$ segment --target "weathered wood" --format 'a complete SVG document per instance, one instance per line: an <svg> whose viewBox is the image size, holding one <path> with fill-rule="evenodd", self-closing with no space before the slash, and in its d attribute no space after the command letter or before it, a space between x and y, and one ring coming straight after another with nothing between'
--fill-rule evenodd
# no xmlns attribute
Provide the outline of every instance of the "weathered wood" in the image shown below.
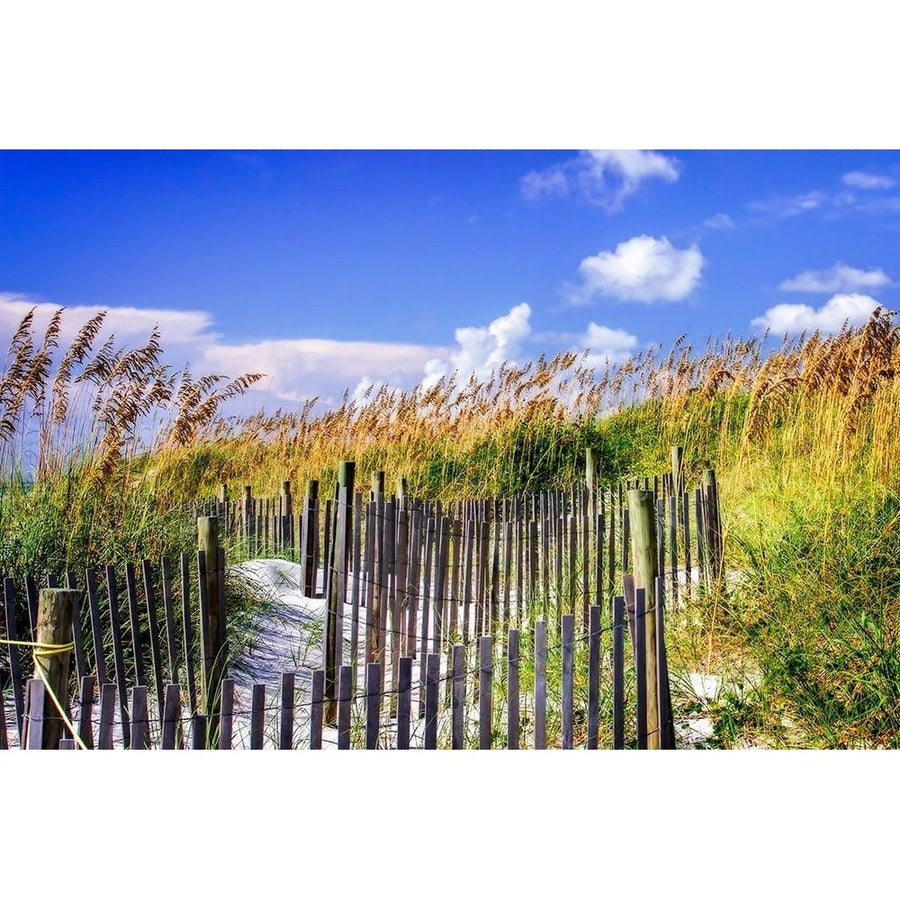
<svg viewBox="0 0 900 900"><path fill-rule="evenodd" d="M427 664L426 687L426 704L424 749L437 749L438 718L440 667L440 654L433 653L428 655Z"/></svg>
<svg viewBox="0 0 900 900"><path fill-rule="evenodd" d="M351 553L352 557L351 614L350 662L354 667L354 680L356 675L359 653L359 627L361 592L362 521L362 493L356 492L353 496L354 509L353 514L353 533Z"/></svg>
<svg viewBox="0 0 900 900"><path fill-rule="evenodd" d="M204 554L205 572L201 579L200 606L202 651L204 660L202 694L204 702L203 712L213 718L221 688L221 681L224 674L225 649L223 638L226 624L222 620L222 608L224 572L220 569L219 538L219 525L217 517L199 517L197 521L198 539L198 551Z"/></svg>
<svg viewBox="0 0 900 900"><path fill-rule="evenodd" d="M397 749L409 749L410 741L412 670L413 658L408 656L400 657L399 664L397 723Z"/></svg>
<svg viewBox="0 0 900 900"><path fill-rule="evenodd" d="M173 576L170 560L164 556L160 558L162 586L162 593L166 634L166 642L168 661L168 676L171 683L178 683L178 661L177 634L175 624L174 603L172 589L172 582Z"/></svg>
<svg viewBox="0 0 900 900"><path fill-rule="evenodd" d="M5 710L6 699L2 692L0 692L0 751L8 750L9 746Z"/></svg>
<svg viewBox="0 0 900 900"><path fill-rule="evenodd" d="M349 511L347 487L339 482L337 487L336 520L333 535L332 557L329 564L329 572L323 648L324 667L326 675L325 686L326 705L324 714L326 725L334 725L337 716L336 697L338 673L343 663L343 608L346 595L346 540ZM346 464L342 463L339 478Z"/></svg>
<svg viewBox="0 0 900 900"><path fill-rule="evenodd" d="M380 725L381 676L379 663L368 663L366 670L366 749L373 750L378 748L378 741Z"/></svg>
<svg viewBox="0 0 900 900"><path fill-rule="evenodd" d="M665 605L663 580L660 576L656 583L656 607L655 611L657 648L657 673L658 695L660 699L659 708L659 722L660 744L661 749L675 749L675 734L665 639L665 628L664 621Z"/></svg>
<svg viewBox="0 0 900 900"><path fill-rule="evenodd" d="M286 671L282 675L280 702L279 750L289 750L293 749L294 701L295 697L295 673Z"/></svg>
<svg viewBox="0 0 900 900"><path fill-rule="evenodd" d="M161 749L166 750L173 750L177 748L177 741L178 727L181 710L180 687L176 684L171 683L166 685L165 692Z"/></svg>
<svg viewBox="0 0 900 900"><path fill-rule="evenodd" d="M233 714L235 683L233 678L225 678L222 683L219 724L218 749L223 750L231 750L233 743Z"/></svg>
<svg viewBox="0 0 900 900"><path fill-rule="evenodd" d="M103 630L97 593L96 574L94 569L88 568L85 572L86 590L88 601L90 623L94 653L95 669L100 687L109 682L105 658L105 650L103 638Z"/></svg>
<svg viewBox="0 0 900 900"><path fill-rule="evenodd" d="M85 655L84 640L82 626L81 601L81 594L78 589L76 573L70 570L66 574L66 588L74 592L73 611L72 638L74 646L74 660L76 677L78 682L87 675L87 664Z"/></svg>
<svg viewBox="0 0 900 900"><path fill-rule="evenodd" d="M20 649L14 644L8 644L7 648L17 721L17 726L20 737L20 746L25 746L23 737L25 728L24 715L24 696ZM9 641L19 641L15 615L15 596L13 578L4 578L4 609L5 615L6 637ZM37 622L37 618L35 614L35 627Z"/></svg>
<svg viewBox="0 0 900 900"><path fill-rule="evenodd" d="M36 579L33 575L26 575L24 579L29 620L30 634L30 640L36 640L37 626L38 596L38 587ZM49 584L47 586L55 586Z"/></svg>
<svg viewBox="0 0 900 900"><path fill-rule="evenodd" d="M44 683L38 678L32 678L27 681L25 686L26 696L25 726L22 746L27 750L58 749L59 740L58 738L51 748L46 745L44 734L46 721L44 715L45 705L50 700L46 696Z"/></svg>
<svg viewBox="0 0 900 900"><path fill-rule="evenodd" d="M95 680L94 676L86 675L79 680L79 708L78 737L86 748L91 749L94 747L92 722L94 695Z"/></svg>
<svg viewBox="0 0 900 900"><path fill-rule="evenodd" d="M129 619L132 638L135 678L137 685L146 685L147 681L143 656L143 646L135 574L134 564L129 562L125 565L126 583L126 590L129 612Z"/></svg>
<svg viewBox="0 0 900 900"><path fill-rule="evenodd" d="M252 685L251 698L250 735L250 750L263 750L264 738L265 714L265 698L266 692L264 683L255 683Z"/></svg>
<svg viewBox="0 0 900 900"><path fill-rule="evenodd" d="M62 648L69 644L69 649L54 651L47 655L34 653L34 677L43 679L62 710L69 711L69 674L72 656L71 643L75 597L76 592L66 589L42 588L39 593L39 601L36 639L38 644L54 648ZM60 740L67 735L63 719L50 696L45 696L43 709L39 710L32 709L32 719L36 713L44 718L42 749L58 749Z"/></svg>
<svg viewBox="0 0 900 900"><path fill-rule="evenodd" d="M587 727L586 748L590 750L598 748L599 703L601 645L601 605L590 606L589 623L588 696Z"/></svg>
<svg viewBox="0 0 900 900"><path fill-rule="evenodd" d="M198 701L194 662L195 634L191 612L190 570L191 564L191 556L187 553L182 553L180 560L182 611L182 628L183 632L185 672L191 709L193 711L198 708Z"/></svg>
<svg viewBox="0 0 900 900"><path fill-rule="evenodd" d="M625 597L620 595L614 598L613 605L613 749L624 749L624 659Z"/></svg>
<svg viewBox="0 0 900 900"><path fill-rule="evenodd" d="M573 749L574 745L573 715L574 709L574 634L575 616L570 614L562 617L561 627L562 647L562 681L561 685L562 749Z"/></svg>
<svg viewBox="0 0 900 900"><path fill-rule="evenodd" d="M324 670L316 670L312 672L311 693L310 734L310 747L314 750L320 750L322 746L324 699Z"/></svg>
<svg viewBox="0 0 900 900"><path fill-rule="evenodd" d="M351 705L353 685L353 674L351 665L340 666L339 675L337 720L338 734L338 750L351 748Z"/></svg>
<svg viewBox="0 0 900 900"><path fill-rule="evenodd" d="M464 715L465 693L465 649L463 644L455 644L452 648L452 700L451 745L454 750L464 749Z"/></svg>
<svg viewBox="0 0 900 900"><path fill-rule="evenodd" d="M209 608L210 604L208 572L208 561L204 550L197 550L198 596L201 658L199 696L199 708L206 714L214 701L213 694L213 668L214 652L213 639L210 629L210 617Z"/></svg>
<svg viewBox="0 0 900 900"><path fill-rule="evenodd" d="M519 749L520 709L520 661L519 656L520 652L519 631L512 629L508 631L507 642L507 708L508 712L507 721L507 749Z"/></svg>
<svg viewBox="0 0 900 900"><path fill-rule="evenodd" d="M116 685L110 681L100 685L100 706L97 747L101 750L113 749L113 729L116 699Z"/></svg>
<svg viewBox="0 0 900 900"><path fill-rule="evenodd" d="M131 689L131 719L129 749L134 750L140 750L149 749L148 691L147 685L137 685Z"/></svg>
<svg viewBox="0 0 900 900"><path fill-rule="evenodd" d="M544 620L537 620L534 627L535 659L534 707L535 711L534 728L534 749L539 750L546 749L547 680L546 675L547 647L546 625Z"/></svg>
<svg viewBox="0 0 900 900"><path fill-rule="evenodd" d="M645 610L653 611L655 603L655 584L659 571L658 537L653 496L650 491L629 491L628 497L631 520L631 538L633 546L635 588L645 590ZM655 617L636 613L639 628L644 636L644 646L637 649L645 667L643 681L646 691L645 721L643 727L649 749L659 749L659 733L657 727L659 711L656 683L656 640Z"/></svg>
<svg viewBox="0 0 900 900"><path fill-rule="evenodd" d="M192 718L192 737L191 748L195 750L203 750L207 749L207 716L201 713L196 713Z"/></svg>
<svg viewBox="0 0 900 900"><path fill-rule="evenodd" d="M163 672L159 634L159 625L157 613L157 602L153 582L150 559L142 559L142 571L147 609L148 630L150 641L152 662L154 674L154 682L156 690L157 708L163 710L165 702L165 682Z"/></svg>
<svg viewBox="0 0 900 900"><path fill-rule="evenodd" d="M636 724L638 749L649 749L649 737L648 732L652 730L657 733L655 723L651 727L651 721L648 709L648 679L646 626L647 622L646 589L638 586L635 591L635 661L636 681Z"/></svg>
<svg viewBox="0 0 900 900"><path fill-rule="evenodd" d="M708 556L709 577L712 584L718 584L722 576L722 534L718 498L718 489L714 470L708 469L703 472L702 478L703 482L702 494L703 498L704 520L706 528L706 545Z"/></svg>

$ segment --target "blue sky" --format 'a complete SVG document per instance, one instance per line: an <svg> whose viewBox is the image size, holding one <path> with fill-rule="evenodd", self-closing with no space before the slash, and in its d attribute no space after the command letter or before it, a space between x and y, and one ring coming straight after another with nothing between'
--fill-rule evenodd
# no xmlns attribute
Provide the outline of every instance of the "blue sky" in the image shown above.
<svg viewBox="0 0 900 900"><path fill-rule="evenodd" d="M896 249L900 223L900 153L883 151L525 151L7 151L0 151L0 326L4 340L31 305L44 317L64 305L70 333L99 306L110 309L109 324L123 340L135 344L158 322L173 362L231 375L258 370L269 375L255 401L290 407L313 395L332 403L342 392L381 382L407 388L453 369L483 374L504 358L521 363L543 352L590 349L598 366L654 343L670 344L684 331L695 345L709 335L795 332L863 321L875 305L900 306Z"/></svg>

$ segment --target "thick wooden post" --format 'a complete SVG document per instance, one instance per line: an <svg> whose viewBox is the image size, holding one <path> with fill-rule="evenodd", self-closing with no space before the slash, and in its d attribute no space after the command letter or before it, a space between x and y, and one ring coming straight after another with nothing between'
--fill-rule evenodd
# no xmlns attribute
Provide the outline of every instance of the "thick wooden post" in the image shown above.
<svg viewBox="0 0 900 900"><path fill-rule="evenodd" d="M73 614L78 592L65 589L42 588L39 594L36 641L40 644L57 645L71 644ZM70 649L63 652L57 652L44 656L38 652L35 656L34 678L40 678L40 671L63 710L68 711L68 690L70 662L73 653ZM60 739L70 737L56 706L45 690L43 712L43 728L41 749L59 749Z"/></svg>
<svg viewBox="0 0 900 900"><path fill-rule="evenodd" d="M317 542L318 520L316 513L316 508L318 500L318 480L308 480L306 484L306 495L303 513L301 544L301 580L303 584L304 594L309 597L315 597L317 576Z"/></svg>
<svg viewBox="0 0 900 900"><path fill-rule="evenodd" d="M203 711L208 715L213 715L224 669L224 642L225 628L223 604L223 585L224 573L221 564L218 535L218 519L214 517L199 517L197 521L198 529L198 549L204 551L206 567L205 576L206 602L200 611L205 620L201 629L204 680L202 695L204 699Z"/></svg>
<svg viewBox="0 0 900 900"><path fill-rule="evenodd" d="M350 546L352 508L351 503L355 477L355 462L344 461L339 464L337 489L338 493L337 519L330 564L333 568L328 583L328 598L325 633L325 701L324 719L325 725L335 725L337 718L337 703L336 694L338 672L342 665L343 619L343 607L346 596L346 579L348 555Z"/></svg>
<svg viewBox="0 0 900 900"><path fill-rule="evenodd" d="M645 589L646 603L644 617L644 629L646 653L644 658L647 684L646 725L648 749L659 749L660 739L658 728L657 655L655 613L655 586L658 573L658 557L655 508L652 491L628 490L628 503L635 587Z"/></svg>

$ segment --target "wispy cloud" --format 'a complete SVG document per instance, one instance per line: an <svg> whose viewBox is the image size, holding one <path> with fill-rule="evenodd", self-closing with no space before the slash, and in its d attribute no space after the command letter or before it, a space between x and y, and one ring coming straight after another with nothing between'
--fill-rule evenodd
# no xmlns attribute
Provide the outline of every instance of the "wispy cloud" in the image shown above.
<svg viewBox="0 0 900 900"><path fill-rule="evenodd" d="M864 270L851 267L840 262L826 270L807 270L790 279L783 281L780 286L780 290L796 292L823 293L855 292L861 290L872 290L891 285L891 280L883 270L879 268Z"/></svg>
<svg viewBox="0 0 900 900"><path fill-rule="evenodd" d="M613 212L621 210L626 199L638 191L642 184L650 180L676 181L680 174L680 164L676 159L653 151L637 150L596 150L580 152L576 157L540 171L531 171L520 179L520 190L526 198L533 200L545 197L571 196Z"/></svg>
<svg viewBox="0 0 900 900"><path fill-rule="evenodd" d="M714 230L733 229L736 225L729 215L724 213L718 213L707 218L702 224L703 229Z"/></svg>
<svg viewBox="0 0 900 900"><path fill-rule="evenodd" d="M747 205L752 212L765 214L781 219L794 217L820 208L827 203L829 197L824 191L814 190L805 193L788 196L777 196L761 201L754 201Z"/></svg>
<svg viewBox="0 0 900 900"><path fill-rule="evenodd" d="M854 326L863 324L880 304L872 296L856 293L835 295L822 306L816 309L806 304L779 304L770 308L761 316L753 319L752 325L760 331L768 330L777 335L794 335L803 332L819 331L826 334L832 334L840 330L845 323Z"/></svg>
<svg viewBox="0 0 900 900"><path fill-rule="evenodd" d="M696 244L677 250L666 237L656 238L646 235L641 235L619 244L614 251L604 251L580 261L579 272L583 282L568 289L569 301L575 305L590 303L597 295L609 296L618 300L648 303L682 301L697 287L706 261Z"/></svg>
<svg viewBox="0 0 900 900"><path fill-rule="evenodd" d="M842 176L841 181L849 187L862 190L883 190L893 188L897 183L896 179L889 176L869 173L858 171L851 171Z"/></svg>

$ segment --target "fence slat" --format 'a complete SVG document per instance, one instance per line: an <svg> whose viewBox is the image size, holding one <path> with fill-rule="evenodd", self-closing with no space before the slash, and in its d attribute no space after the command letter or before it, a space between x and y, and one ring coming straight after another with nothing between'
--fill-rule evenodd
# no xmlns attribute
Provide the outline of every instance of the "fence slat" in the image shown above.
<svg viewBox="0 0 900 900"><path fill-rule="evenodd" d="M109 603L109 610L113 643L117 690L120 708L123 742L126 749L130 748L130 730L123 645L122 640L118 602L118 595L114 567L108 564L105 569Z"/></svg>
<svg viewBox="0 0 900 900"><path fill-rule="evenodd" d="M637 727L637 743L638 749L647 749L648 742L647 715L647 682L646 659L646 589L642 587L635 590L635 647L634 658L636 674L636 705Z"/></svg>
<svg viewBox="0 0 900 900"><path fill-rule="evenodd" d="M7 729L5 713L5 697L0 691L0 751L9 749Z"/></svg>
<svg viewBox="0 0 900 900"><path fill-rule="evenodd" d="M162 587L162 594L166 635L167 652L169 664L168 676L171 683L178 683L177 644L172 587L172 573L170 560L163 555L160 560Z"/></svg>
<svg viewBox="0 0 900 900"><path fill-rule="evenodd" d="M595 605L589 608L589 643L588 688L587 737L586 745L589 750L598 748L600 667L601 651L601 606Z"/></svg>
<svg viewBox="0 0 900 900"><path fill-rule="evenodd" d="M26 695L27 699L25 721L25 736L24 745L27 750L41 750L43 739L45 684L39 679L29 679L26 684Z"/></svg>
<svg viewBox="0 0 900 900"><path fill-rule="evenodd" d="M176 749L177 729L181 711L180 688L177 684L166 684L165 693L162 736L161 749L170 750Z"/></svg>
<svg viewBox="0 0 900 900"><path fill-rule="evenodd" d="M464 750L464 714L465 692L465 647L461 644L455 644L452 648L452 730L451 745L454 750Z"/></svg>
<svg viewBox="0 0 900 900"><path fill-rule="evenodd" d="M94 676L86 675L79 680L80 689L79 700L80 710L79 714L78 733L79 738L88 749L93 749L93 737L92 720L95 682Z"/></svg>
<svg viewBox="0 0 900 900"><path fill-rule="evenodd" d="M399 664L398 695L397 730L397 749L409 749L410 735L412 671L413 658L409 656L400 657Z"/></svg>
<svg viewBox="0 0 900 900"><path fill-rule="evenodd" d="M223 750L231 750L233 739L233 716L235 681L231 678L225 678L222 683L219 726L218 749Z"/></svg>
<svg viewBox="0 0 900 900"><path fill-rule="evenodd" d="M113 728L116 700L116 685L111 682L106 682L100 686L100 709L97 747L101 750L113 749Z"/></svg>
<svg viewBox="0 0 900 900"><path fill-rule="evenodd" d="M265 703L265 683L254 683L252 687L251 703L250 750L263 750Z"/></svg>
<svg viewBox="0 0 900 900"><path fill-rule="evenodd" d="M437 749L439 689L440 665L440 655L436 653L428 654L427 667L426 690L425 739L425 749Z"/></svg>
<svg viewBox="0 0 900 900"><path fill-rule="evenodd" d="M98 683L101 687L110 681L107 672L103 639L103 631L97 595L96 574L94 569L90 568L85 570L86 590L88 600L90 620L94 651L96 674L97 672Z"/></svg>
<svg viewBox="0 0 900 900"><path fill-rule="evenodd" d="M520 680L519 639L519 631L511 628L508 632L507 646L508 678L508 708L507 749L519 749L520 708L519 685Z"/></svg>
<svg viewBox="0 0 900 900"><path fill-rule="evenodd" d="M150 559L143 559L141 564L147 610L149 637L158 709L163 710L165 703L165 683L163 673L159 635L159 626L157 614L157 603L154 589Z"/></svg>
<svg viewBox="0 0 900 900"><path fill-rule="evenodd" d="M142 750L147 749L149 736L148 729L148 710L147 706L148 690L147 685L137 685L131 689L131 711L130 744L129 749L136 750Z"/></svg>
<svg viewBox="0 0 900 900"><path fill-rule="evenodd" d="M191 708L192 712L197 709L197 695L194 656L195 632L192 621L190 600L191 596L190 583L191 555L187 553L182 553L180 561L182 612L182 626L184 646L185 671Z"/></svg>
<svg viewBox="0 0 900 900"><path fill-rule="evenodd" d="M562 647L562 749L573 749L574 744L573 723L574 689L574 635L575 615L569 614L563 616L561 625Z"/></svg>
<svg viewBox="0 0 900 900"><path fill-rule="evenodd" d="M534 628L535 658L535 701L534 745L536 750L546 749L546 723L547 689L546 671L547 651L546 624L544 620L537 620Z"/></svg>
<svg viewBox="0 0 900 900"><path fill-rule="evenodd" d="M19 648L10 643L7 647L18 729L20 737L20 746L24 746L24 733L25 729L24 714L25 698L23 688L23 681ZM14 583L12 578L4 578L4 602L6 633L7 640L18 641L18 633L16 624L15 611ZM36 612L34 620L36 624Z"/></svg>
<svg viewBox="0 0 900 900"><path fill-rule="evenodd" d="M380 667L379 663L368 663L366 670L366 749L373 750L378 748L378 741L380 722L381 678Z"/></svg>
<svg viewBox="0 0 900 900"><path fill-rule="evenodd" d="M200 713L193 715L192 724L192 735L191 748L195 750L205 750L207 747L207 716Z"/></svg>
<svg viewBox="0 0 900 900"><path fill-rule="evenodd" d="M312 672L311 695L310 738L310 749L315 750L321 750L322 746L324 702L324 670L316 670Z"/></svg>
<svg viewBox="0 0 900 900"><path fill-rule="evenodd" d="M148 685L144 666L142 638L136 585L134 564L129 562L125 565L126 581L126 588L132 637L135 673L137 685L142 686Z"/></svg>
<svg viewBox="0 0 900 900"><path fill-rule="evenodd" d="M73 595L73 622L72 629L74 649L75 672L78 683L87 673L87 666L84 645L84 637L82 627L81 602L80 592ZM78 591L77 578L74 571L69 570L66 574L66 586L68 590Z"/></svg>
<svg viewBox="0 0 900 900"><path fill-rule="evenodd" d="M291 672L283 672L282 677L280 711L279 749L288 750L293 749L294 702L295 694L295 674Z"/></svg>
<svg viewBox="0 0 900 900"><path fill-rule="evenodd" d="M339 670L337 723L338 727L338 749L350 750L351 744L350 740L351 720L351 703L353 683L352 666L344 665Z"/></svg>
<svg viewBox="0 0 900 900"><path fill-rule="evenodd" d="M479 749L491 749L492 743L493 659L493 637L489 635L482 635L479 642Z"/></svg>

